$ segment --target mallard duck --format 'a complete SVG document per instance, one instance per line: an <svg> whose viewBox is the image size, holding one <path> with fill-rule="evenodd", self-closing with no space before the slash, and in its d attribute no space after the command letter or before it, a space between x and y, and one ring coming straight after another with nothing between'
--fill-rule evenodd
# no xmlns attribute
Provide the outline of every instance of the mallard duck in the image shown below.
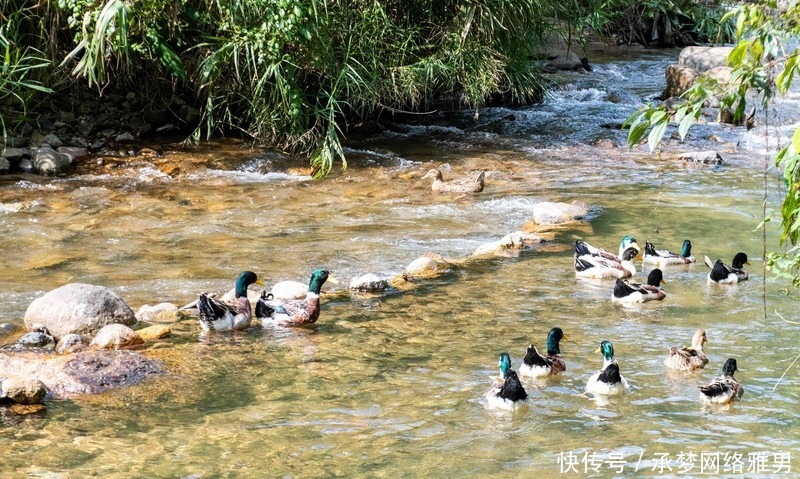
<svg viewBox="0 0 800 479"><path fill-rule="evenodd" d="M621 278L617 279L612 296L612 300L616 302L629 303L642 303L655 300L661 301L666 297L666 293L659 287L666 282L663 279L663 274L660 269L656 268L649 273L646 284L635 283L631 283Z"/></svg>
<svg viewBox="0 0 800 479"><path fill-rule="evenodd" d="M598 395L618 395L625 394L628 388L628 384L624 377L621 375L617 361L613 359L614 351L612 343L608 341L602 341L600 348L594 352L602 352L604 359L604 363L602 369L591 376L586 385L586 391Z"/></svg>
<svg viewBox="0 0 800 479"><path fill-rule="evenodd" d="M258 278L256 274L250 271L245 271L240 274L235 284L235 296L230 304L219 301L204 293L198 295L197 307L199 311L200 324L205 331L226 331L243 329L250 325L252 315L250 302L247 297L247 289L249 285L255 283L263 286L264 282Z"/></svg>
<svg viewBox="0 0 800 479"><path fill-rule="evenodd" d="M623 278L631 277L637 271L632 261L638 256L638 250L634 247L630 247L623 251L621 258L609 253L592 247L581 240L577 240L576 243L574 257L574 268L578 277L600 279Z"/></svg>
<svg viewBox="0 0 800 479"><path fill-rule="evenodd" d="M747 255L742 252L738 252L733 258L731 266L726 265L720 258L714 263L706 256L704 257L706 265L711 269L708 275L708 283L731 284L735 284L749 279L749 274L743 269L745 264L750 264Z"/></svg>
<svg viewBox="0 0 800 479"><path fill-rule="evenodd" d="M288 326L301 326L315 323L319 317L320 311L320 293L323 285L327 280L334 284L339 283L326 269L317 269L312 273L306 298L302 300L274 300L264 291L256 306L256 317L260 319L268 319L274 321L278 324Z"/></svg>
<svg viewBox="0 0 800 479"><path fill-rule="evenodd" d="M725 363L722 369L723 373L722 377L713 379L708 385L703 386L699 386L702 401L709 404L728 404L733 401L741 399L744 392L744 388L733 376L738 369L736 360L730 357Z"/></svg>
<svg viewBox="0 0 800 479"><path fill-rule="evenodd" d="M689 239L684 240L680 254L674 253L667 250L656 250L653 244L646 240L643 258L643 262L653 264L657 266L661 266L683 264L695 263L696 259L691 254L692 243Z"/></svg>
<svg viewBox="0 0 800 479"><path fill-rule="evenodd" d="M520 375L532 377L544 377L558 374L566 369L566 365L560 353L559 343L561 339L567 339L560 327L554 327L549 331L546 344L547 350L546 356L541 356L533 344L529 345L524 358L523 363L520 367Z"/></svg>
<svg viewBox="0 0 800 479"><path fill-rule="evenodd" d="M703 346L707 341L706 332L702 329L698 329L695 333L692 340L692 346L688 348L684 347L680 348L676 347L671 347L668 357L664 359L663 364L669 368L681 371L690 371L703 368L709 361L703 350Z"/></svg>
<svg viewBox="0 0 800 479"><path fill-rule="evenodd" d="M504 352L500 356L498 365L502 376L502 383L494 385L487 391L486 395L489 405L496 408L513 409L521 405L527 404L528 395L521 383L516 372L511 369L511 360L509 354Z"/></svg>
<svg viewBox="0 0 800 479"><path fill-rule="evenodd" d="M421 179L433 178L432 191L444 192L465 193L477 193L483 191L484 187L484 182L485 174L482 170L476 178L466 178L459 180L445 181L440 170L436 169L430 169Z"/></svg>

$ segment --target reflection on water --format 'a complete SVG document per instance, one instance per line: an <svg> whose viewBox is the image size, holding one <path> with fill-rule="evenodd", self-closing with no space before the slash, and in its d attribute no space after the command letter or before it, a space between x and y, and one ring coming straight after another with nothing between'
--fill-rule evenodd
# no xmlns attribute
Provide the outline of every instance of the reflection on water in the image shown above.
<svg viewBox="0 0 800 479"><path fill-rule="evenodd" d="M501 122L508 110L486 110L479 126L457 117L439 129L409 125L377 138L353 139L350 169L320 183L282 167L278 157L261 157L229 143L216 145L214 152L172 156L181 171L167 175L156 162L63 178L0 177L0 231L5 253L0 258L1 320L20 324L28 303L43 292L72 280L107 285L118 291L133 308L158 302L189 303L199 291L226 291L240 271L250 269L272 283L285 279L305 280L314 268L324 266L343 279L370 272L389 277L427 250L457 258L524 225L535 202L581 200L591 205L590 223L557 230L557 246L511 258L478 261L407 291L380 296L337 296L325 301L320 322L310 330L256 329L204 337L194 320L178 322L166 346L146 351L165 362L170 373L140 386L95 397L51 400L44 416L19 419L0 417L3 477L290 477L465 476L558 474L569 466L601 476L677 476L682 452L697 455L694 469L681 474L700 474L700 454L740 454L745 474L750 454L769 453L763 476L780 475L780 453L798 451L797 372L792 370L775 392L771 389L797 353L798 329L763 311L764 294L771 310L791 315L795 300L780 293L781 283L768 278L764 290L760 223L764 176L748 151L732 151L725 167L703 168L646 156L639 150L594 147L594 140L608 136L621 145L625 134L598 128L592 115L611 121L636 106L609 102L601 78L637 78L632 69L663 71L664 59L604 65L553 101L594 101L563 139L538 137L561 108L548 105L514 112L515 122ZM572 270L571 246L578 237L612 249L625 233L674 251L688 237L697 255L729 260L741 249L751 257L751 281L731 287L706 285L704 264L665 268L667 300L631 308L610 302L612 282L577 281ZM513 413L488 409L483 395L496 372L497 354L507 350L517 368L529 343L540 346L552 326L560 326L570 338L560 344L569 369L558 379L542 382L523 381L532 399L530 408ZM604 338L613 341L621 370L632 387L629 395L600 403L583 394L587 378L603 364L594 350ZM697 386L718 375L726 357L737 357L745 400L728 410L701 406ZM485 169L487 188L481 195L464 197L433 194L419 179L435 162L451 177ZM698 373L676 374L661 365L669 347L688 344L697 328L707 329L710 364ZM661 87L632 82L631 96L640 99ZM719 475L742 476L720 462ZM659 469L667 454L673 471ZM769 248L775 248L776 234L769 230Z"/></svg>

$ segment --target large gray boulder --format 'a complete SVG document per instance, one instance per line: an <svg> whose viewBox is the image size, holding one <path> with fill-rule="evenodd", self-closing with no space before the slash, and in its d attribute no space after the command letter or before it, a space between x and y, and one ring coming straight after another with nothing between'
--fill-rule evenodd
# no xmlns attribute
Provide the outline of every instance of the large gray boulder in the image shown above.
<svg viewBox="0 0 800 479"><path fill-rule="evenodd" d="M694 46L684 48L679 55L678 63L669 65L665 74L666 86L663 98L678 97L688 90L699 77L705 76L715 80L722 85L727 84L730 80L732 69L727 66L727 58L733 47L705 47Z"/></svg>
<svg viewBox="0 0 800 479"><path fill-rule="evenodd" d="M727 65L727 58L733 49L733 47L712 47L690 46L681 50L678 60L678 64L690 68L699 73L703 73L718 67L723 67Z"/></svg>
<svg viewBox="0 0 800 479"><path fill-rule="evenodd" d="M47 293L30 304L25 314L24 323L29 329L33 329L34 325L41 324L57 339L71 333L92 336L107 324L123 324L131 327L137 322L132 310L116 293L109 289L104 287L81 283L72 283L60 287Z"/></svg>

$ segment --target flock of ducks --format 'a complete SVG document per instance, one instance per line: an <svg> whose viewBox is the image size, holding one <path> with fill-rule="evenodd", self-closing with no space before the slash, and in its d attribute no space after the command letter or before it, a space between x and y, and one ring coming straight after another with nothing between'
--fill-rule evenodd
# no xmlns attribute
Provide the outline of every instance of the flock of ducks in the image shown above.
<svg viewBox="0 0 800 479"><path fill-rule="evenodd" d="M322 286L328 281L334 284L339 283L326 269L317 269L312 273L305 299L293 300L277 300L263 290L255 306L255 317L262 321L262 325L272 324L282 326L306 326L316 322L320 313L320 294ZM254 272L246 271L240 274L235 283L233 301L224 302L204 293L199 293L197 304L201 327L206 331L228 331L245 329L251 325L253 313L247 294L248 287L253 284L264 285Z"/></svg>
<svg viewBox="0 0 800 479"><path fill-rule="evenodd" d="M577 278L616 279L611 297L614 302L640 303L665 299L666 293L660 288L664 281L661 267L694 263L696 258L691 255L691 240L685 240L680 253L673 253L666 250L656 250L652 243L647 241L642 255L635 238L626 235L620 243L618 255L596 247L581 240L575 242L574 267ZM557 327L550 329L546 344L547 350L546 355L541 355L533 344L529 346L519 370L521 375L533 378L544 378L557 375L566 370L566 364L560 352L559 341L566 338L562 330ZM508 353L501 353L499 363L501 375L485 394L489 407L511 409L526 404L528 395L517 374L511 367L511 360ZM614 358L614 347L610 341L602 341L596 352L602 353L603 367L589 378L585 387L586 392L596 396L610 396L626 394L630 386L621 374L618 362ZM722 369L722 375L699 387L701 399L704 403L726 405L742 397L745 388L733 377L738 368L736 360L729 357ZM679 371L692 371L703 368L710 361L702 349L708 338L704 329L698 329L693 336L691 347L671 347L663 363L668 368ZM750 279L743 267L749 263L745 253L740 252L735 255L730 266L719 260L713 263L705 256L705 263L711 270L706 278L709 284L733 284ZM627 280L637 272L632 261L640 257L644 263L659 266L649 272L647 284L633 283Z"/></svg>
<svg viewBox="0 0 800 479"><path fill-rule="evenodd" d="M643 253L635 238L629 235L622 238L617 255L580 240L575 242L574 267L577 278L616 279L611 297L614 302L639 303L664 300L666 293L661 287L664 282L662 267L695 263L690 239L684 240L680 254L658 249L647 240ZM255 306L255 317L262 321L262 325L304 326L316 323L320 313L320 291L326 281L338 283L326 269L317 269L312 274L305 300L277 300L263 290ZM201 327L207 331L229 331L247 328L251 323L253 315L247 293L248 287L253 284L264 285L254 272L245 271L236 279L233 300L229 302L220 301L209 295L200 293L197 303ZM560 328L556 327L549 332L546 342L546 354L542 355L532 343L528 348L520 368L520 375L532 378L544 378L557 375L566 370L566 364L560 352L559 342L566 337ZM500 355L499 364L501 375L485 394L488 404L493 407L512 408L527 402L528 395L517 374L512 368L510 355L504 352ZM614 357L614 347L610 341L602 341L597 351L603 355L603 367L588 379L585 391L597 396L624 395L629 387ZM714 404L729 404L743 395L743 388L734 377L737 367L736 360L730 357L723 366L722 376L699 388L703 402ZM691 347L672 347L663 364L668 368L680 371L691 371L705 367L709 359L702 350L707 338L704 330L700 329L694 334ZM709 283L733 284L750 279L743 266L749 263L746 254L741 252L735 255L730 266L719 259L713 263L706 255L705 262L710 269L707 279ZM438 192L477 193L483 191L485 174L481 171L477 177L453 181L445 181L440 170L432 168L422 179L433 178L431 189ZM628 281L636 272L634 259L641 259L643 263L655 266L650 272L646 284Z"/></svg>

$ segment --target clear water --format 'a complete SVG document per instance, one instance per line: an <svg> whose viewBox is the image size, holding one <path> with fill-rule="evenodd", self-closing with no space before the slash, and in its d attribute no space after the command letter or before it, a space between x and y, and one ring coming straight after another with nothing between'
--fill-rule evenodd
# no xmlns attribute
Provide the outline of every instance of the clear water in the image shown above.
<svg viewBox="0 0 800 479"><path fill-rule="evenodd" d="M790 371L776 390L772 389L798 352L799 328L780 319L797 320L795 297L784 295L784 284L763 274L761 230L764 183L763 131L703 127L684 145L668 141L663 150L717 148L728 162L720 167L697 167L624 147L624 133L598 125L622 121L642 100L657 94L672 54L602 61L591 74L566 76L547 104L518 110L486 109L475 123L468 114L437 118L439 126L401 125L380 136L350 139L350 169L318 183L284 168L278 155L256 153L229 142L167 157L182 169L172 177L161 172L164 160L149 158L56 180L27 176L0 177L0 320L20 324L31 299L73 280L105 285L117 290L133 308L165 301L185 305L200 291L226 291L239 271L251 269L272 283L285 279L306 280L313 268L325 266L344 282L367 271L390 277L427 250L457 259L527 223L536 202L582 200L591 206L590 221L557 230L554 245L519 256L474 262L407 291L380 295L335 295L324 301L322 316L313 330L259 330L204 336L194 319L175 324L172 337L144 352L165 362L168 374L134 387L93 397L53 398L43 417L0 417L1 477L211 478L282 477L522 477L537 474L570 477L673 477L713 472L713 457L719 456L718 477L786 477L795 474L800 443L798 368ZM666 301L632 308L611 304L611 283L578 281L573 275L571 246L578 237L612 250L625 233L674 251L686 237L693 240L695 255L728 260L739 250L750 255L752 280L733 287L708 287L704 264L666 268ZM570 338L561 345L569 370L554 382L524 382L531 396L531 407L514 413L487 409L483 394L495 374L499 352L510 352L516 369L528 344L543 345L548 329L559 325ZM587 379L603 362L595 351L601 340L611 340L632 394L601 404L582 394ZM718 374L727 357L735 357L743 371L736 374L746 388L744 400L728 410L701 406L696 387ZM688 345L695 328L708 331L710 364L698 374L671 374L660 364L670 345ZM436 195L419 178L434 164L453 177L482 169L487 172L487 190L473 198ZM780 188L774 171L766 173L768 210L778 208ZM278 173L263 175L257 166L273 160ZM767 250L777 248L777 234L767 231ZM612 89L629 100L622 104L608 101ZM785 474L786 453L793 472Z"/></svg>

